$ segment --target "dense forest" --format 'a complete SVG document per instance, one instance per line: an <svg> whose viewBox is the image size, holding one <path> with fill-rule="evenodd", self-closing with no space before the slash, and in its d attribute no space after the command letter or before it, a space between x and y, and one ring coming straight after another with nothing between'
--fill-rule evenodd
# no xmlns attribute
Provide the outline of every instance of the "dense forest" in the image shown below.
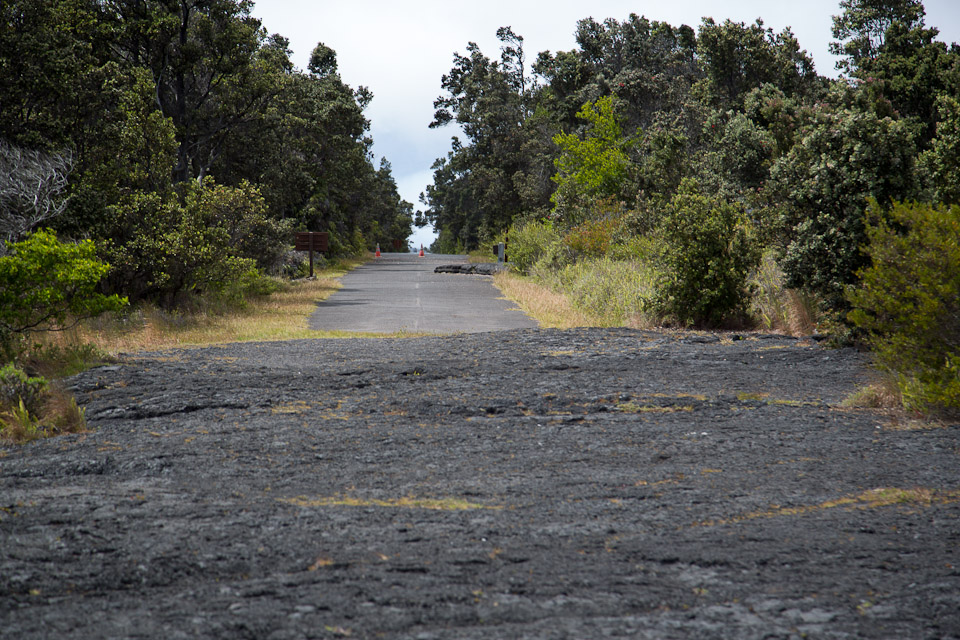
<svg viewBox="0 0 960 640"><path fill-rule="evenodd" d="M412 204L400 200L388 161L374 165L364 110L373 97L369 89L348 87L338 75L336 52L320 43L313 51L306 71L294 68L287 39L269 33L250 13L253 4L246 0L4 0L0 12L0 241L23 242L38 229L51 228L62 241L88 240L96 250L88 258L111 265L99 286L99 292L174 307L193 295L231 283L252 272L277 274L290 269L293 230L329 231L333 257L353 254L398 240L405 246L413 217Z"/></svg>

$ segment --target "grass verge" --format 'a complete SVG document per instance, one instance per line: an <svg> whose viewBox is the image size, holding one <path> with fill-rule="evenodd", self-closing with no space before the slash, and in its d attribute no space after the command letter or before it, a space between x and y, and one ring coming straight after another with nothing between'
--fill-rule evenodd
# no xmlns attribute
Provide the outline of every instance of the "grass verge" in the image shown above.
<svg viewBox="0 0 960 640"><path fill-rule="evenodd" d="M112 356L120 353L159 350L171 348L233 342L285 340L306 338L357 337L380 335L343 332L314 331L308 328L308 320L318 304L329 297L340 287L338 278L363 260L354 260L339 268L325 270L312 279L283 283L274 292L267 295L248 297L242 304L223 307L199 305L193 312L170 312L150 306L139 306L120 319L103 317L85 322L70 331L46 334L43 339L45 349L58 348L79 344L91 345L98 351ZM410 335L401 333L390 336Z"/></svg>
<svg viewBox="0 0 960 640"><path fill-rule="evenodd" d="M603 326L598 318L574 308L567 296L529 279L510 272L502 272L493 276L494 283L504 296L515 303L529 316L535 319L542 328L554 328L565 329L583 327Z"/></svg>

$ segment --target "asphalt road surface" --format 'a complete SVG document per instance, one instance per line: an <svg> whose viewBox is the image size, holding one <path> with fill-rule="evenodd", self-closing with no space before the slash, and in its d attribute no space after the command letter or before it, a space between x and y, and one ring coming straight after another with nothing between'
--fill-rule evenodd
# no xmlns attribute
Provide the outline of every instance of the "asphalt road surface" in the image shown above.
<svg viewBox="0 0 960 640"><path fill-rule="evenodd" d="M436 334L467 333L538 327L537 323L509 301L505 300L487 276L443 274L433 273L437 265L467 262L465 256L450 255L384 254L378 258L346 274L341 280L342 288L321 304L310 320L310 328L316 330L391 333L399 331Z"/></svg>

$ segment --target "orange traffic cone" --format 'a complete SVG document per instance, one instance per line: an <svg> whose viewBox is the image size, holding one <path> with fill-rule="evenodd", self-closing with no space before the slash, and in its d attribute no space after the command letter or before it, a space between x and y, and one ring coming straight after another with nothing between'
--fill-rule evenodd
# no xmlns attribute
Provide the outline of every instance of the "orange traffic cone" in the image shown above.
<svg viewBox="0 0 960 640"><path fill-rule="evenodd" d="M375 255L377 258L381 257L381 253L380 248L378 243L377 245Z"/></svg>
<svg viewBox="0 0 960 640"><path fill-rule="evenodd" d="M423 257L425 256L423 246L422 244L419 253L419 257Z"/></svg>

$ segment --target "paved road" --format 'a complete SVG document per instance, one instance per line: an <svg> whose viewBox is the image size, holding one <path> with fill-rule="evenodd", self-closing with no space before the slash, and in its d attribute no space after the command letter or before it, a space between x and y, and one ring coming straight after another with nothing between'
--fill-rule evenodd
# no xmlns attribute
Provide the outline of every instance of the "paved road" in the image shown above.
<svg viewBox="0 0 960 640"><path fill-rule="evenodd" d="M342 288L320 305L310 320L310 329L364 332L393 332L402 330L427 333L469 333L538 327L537 323L509 301L494 287L488 276L437 274L433 271L437 265L467 262L464 256L427 254L423 259L414 254L386 254L350 272L342 278Z"/></svg>

